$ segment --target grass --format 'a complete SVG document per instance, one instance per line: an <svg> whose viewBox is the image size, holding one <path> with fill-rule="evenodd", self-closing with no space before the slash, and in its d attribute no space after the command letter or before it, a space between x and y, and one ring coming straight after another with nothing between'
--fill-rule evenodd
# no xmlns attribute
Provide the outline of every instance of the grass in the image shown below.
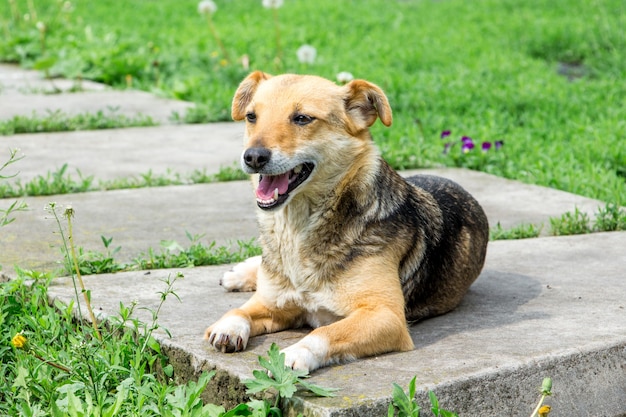
<svg viewBox="0 0 626 417"><path fill-rule="evenodd" d="M523 224L513 227L509 229L504 229L499 222L490 229L490 240L510 240L531 238L538 237L541 232L542 228L537 226L533 224Z"/></svg>
<svg viewBox="0 0 626 417"><path fill-rule="evenodd" d="M604 207L600 207L592 220L587 213L581 211L576 207L573 212L567 212L559 217L550 218L550 233L555 236L564 235L573 235L599 232L626 231L626 210L613 204L608 203Z"/></svg>
<svg viewBox="0 0 626 417"><path fill-rule="evenodd" d="M89 130L131 127L154 126L158 124L148 116L142 116L130 117L120 114L116 114L114 110L110 110L108 114L102 111L95 113L84 113L71 116L67 115L60 111L49 112L44 116L39 116L34 113L31 117L18 115L6 121L0 121L0 135L11 135L25 133L57 132L64 131Z"/></svg>
<svg viewBox="0 0 626 417"><path fill-rule="evenodd" d="M250 257L260 255L261 249L254 239L247 241L237 240L235 244L218 246L215 241L205 244L199 240L203 237L199 235L192 235L187 232L187 236L190 241L188 247L184 247L175 241L169 240L162 241L159 251L150 247L146 252L142 253L129 262L121 262L115 259L116 254L121 250L121 246L112 247L112 238L101 236L104 247L104 252L94 251L86 251L80 247L77 251L77 261L78 267L83 275L113 273L122 271L176 268L184 268L197 266L218 265L240 262ZM66 268L60 275L70 275L72 270Z"/></svg>
<svg viewBox="0 0 626 417"><path fill-rule="evenodd" d="M626 148L622 145L626 132L626 83L626 38L622 35L626 20L626 4L620 0L575 1L509 0L392 2L377 0L316 1L292 0L276 11L263 9L259 0L220 1L211 21L225 49L216 42L204 17L198 14L196 1L163 0L158 2L131 0L120 14L117 2L82 0L71 2L71 11L62 10L56 0L36 1L38 19L46 24L44 32L22 17L29 12L26 2L14 2L15 14L5 1L0 12L3 35L0 39L0 59L72 78L91 79L124 88L129 86L199 103L197 109L179 119L189 121L228 120L230 101L237 84L251 68L274 72L315 73L332 79L342 70L378 83L387 92L394 110L394 125L388 130L377 124L373 133L385 157L395 168L465 166L505 177L561 189L619 205L626 205ZM444 155L440 133L450 129L453 139L469 136L477 142L504 140L502 149L479 158L479 148L461 155L459 147ZM299 63L295 51L305 43L318 49L314 64ZM354 10L358 6L360 24L354 25ZM277 38L275 17L281 29Z"/></svg>
<svg viewBox="0 0 626 417"><path fill-rule="evenodd" d="M75 177L67 172L69 166L65 164L58 169L45 175L39 175L29 181L23 183L19 180L12 183L5 182L0 184L0 198L5 198L25 196L42 196L107 190L128 189L189 184L200 184L229 181L245 180L250 178L237 166L222 166L216 174L207 174L206 171L196 170L187 175L173 172L168 172L164 174L155 174L151 171L132 177L97 182L93 176L84 177L79 170Z"/></svg>

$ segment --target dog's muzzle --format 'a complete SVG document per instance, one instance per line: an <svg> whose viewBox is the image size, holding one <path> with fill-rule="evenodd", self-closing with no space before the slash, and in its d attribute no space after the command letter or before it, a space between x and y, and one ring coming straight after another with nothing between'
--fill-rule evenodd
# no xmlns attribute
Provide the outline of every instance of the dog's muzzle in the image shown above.
<svg viewBox="0 0 626 417"><path fill-rule="evenodd" d="M285 203L291 193L307 179L313 171L314 167L313 163L304 163L298 165L292 169L282 174L276 175L268 175L260 174L258 186L256 190L257 204L261 209L267 210L276 208Z"/></svg>
<svg viewBox="0 0 626 417"><path fill-rule="evenodd" d="M243 155L244 170L249 173L259 173L259 183L256 190L257 204L261 209L268 210L276 208L286 202L289 197L290 193L307 180L315 167L314 163L308 162L300 163L287 171L275 174L276 167L272 163L272 154L271 150L261 147L254 147L246 150Z"/></svg>

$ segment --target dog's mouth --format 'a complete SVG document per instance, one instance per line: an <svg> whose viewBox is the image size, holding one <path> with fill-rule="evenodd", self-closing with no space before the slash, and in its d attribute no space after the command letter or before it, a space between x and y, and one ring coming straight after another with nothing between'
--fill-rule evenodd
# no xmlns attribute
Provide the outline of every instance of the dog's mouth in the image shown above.
<svg viewBox="0 0 626 417"><path fill-rule="evenodd" d="M314 163L303 163L288 171L282 174L276 175L259 175L259 183L256 190L257 204L261 209L267 210L275 208L283 204L288 198L290 193L303 183L310 175L314 168Z"/></svg>

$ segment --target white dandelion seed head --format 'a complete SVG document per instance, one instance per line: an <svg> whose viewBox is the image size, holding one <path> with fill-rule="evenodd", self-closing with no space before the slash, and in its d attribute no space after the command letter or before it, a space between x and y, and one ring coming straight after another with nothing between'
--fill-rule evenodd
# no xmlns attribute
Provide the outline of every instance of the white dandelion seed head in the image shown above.
<svg viewBox="0 0 626 417"><path fill-rule="evenodd" d="M217 10L217 6L214 1L210 0L204 0L198 3L198 12L201 14L205 15L214 14Z"/></svg>
<svg viewBox="0 0 626 417"><path fill-rule="evenodd" d="M300 63L309 64L313 64L315 61L317 53L316 49L313 46L304 44L296 52L298 59Z"/></svg>
<svg viewBox="0 0 626 417"><path fill-rule="evenodd" d="M262 0L262 3L263 7L268 8L278 9L278 8L282 7L283 3L284 3L283 0Z"/></svg>
<svg viewBox="0 0 626 417"><path fill-rule="evenodd" d="M36 28L41 32L45 32L46 30L46 26L44 22L40 21L39 20L36 24Z"/></svg>
<svg viewBox="0 0 626 417"><path fill-rule="evenodd" d="M345 84L353 80L354 78L353 74L352 73L343 71L344 72L339 72L336 76L338 82L342 84Z"/></svg>

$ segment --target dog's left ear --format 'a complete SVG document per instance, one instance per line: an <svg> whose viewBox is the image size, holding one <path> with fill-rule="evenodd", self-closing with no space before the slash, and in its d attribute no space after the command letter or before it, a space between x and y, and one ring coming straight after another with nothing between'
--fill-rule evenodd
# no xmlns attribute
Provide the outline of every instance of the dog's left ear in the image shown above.
<svg viewBox="0 0 626 417"><path fill-rule="evenodd" d="M344 86L347 91L345 102L346 110L350 116L357 124L359 128L364 129L369 127L375 123L377 115L385 126L390 126L392 123L392 113L390 105L386 96L382 90L374 84L363 80L354 80Z"/></svg>

